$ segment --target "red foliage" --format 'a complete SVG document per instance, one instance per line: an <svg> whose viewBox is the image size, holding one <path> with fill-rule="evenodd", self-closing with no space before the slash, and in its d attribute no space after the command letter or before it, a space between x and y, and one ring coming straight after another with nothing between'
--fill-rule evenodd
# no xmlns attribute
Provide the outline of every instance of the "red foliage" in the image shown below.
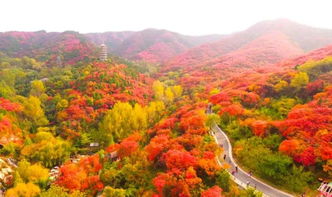
<svg viewBox="0 0 332 197"><path fill-rule="evenodd" d="M153 184L157 190L159 192L157 193L163 194L163 189L167 183L170 178L170 176L169 175L165 173L162 173L160 174L156 177L153 179Z"/></svg>
<svg viewBox="0 0 332 197"><path fill-rule="evenodd" d="M187 133L195 134L199 134L201 135L206 133L207 132L207 128L205 126L206 116L204 112L200 110L192 110L182 115L180 122L180 127Z"/></svg>
<svg viewBox="0 0 332 197"><path fill-rule="evenodd" d="M199 135L188 133L186 133L182 135L174 139L173 138L172 145L173 147L175 143L176 145L177 143L183 147L188 150L192 150L193 149L201 144L203 139L201 135Z"/></svg>
<svg viewBox="0 0 332 197"><path fill-rule="evenodd" d="M289 112L286 120L277 122L275 124L281 131L283 135L290 139L281 143L279 150L291 156L293 156L294 160L304 165L313 165L315 162L317 157L323 160L327 160L332 158L332 146L330 143L332 139L332 133L330 132L332 129L332 88L330 87L326 87L325 91L314 96L314 100L306 104L296 106Z"/></svg>
<svg viewBox="0 0 332 197"><path fill-rule="evenodd" d="M118 148L118 154L120 158L122 158L130 155L135 152L138 148L139 146L138 142L141 138L142 137L138 134L136 133L122 140Z"/></svg>
<svg viewBox="0 0 332 197"><path fill-rule="evenodd" d="M4 98L0 98L0 110L4 110L14 112L18 112L22 111L23 107L19 104L18 103L14 103Z"/></svg>
<svg viewBox="0 0 332 197"><path fill-rule="evenodd" d="M168 118L161 121L157 124L156 124L154 128L157 129L173 129L175 125L175 123L177 120L177 118L170 117L172 118Z"/></svg>
<svg viewBox="0 0 332 197"><path fill-rule="evenodd" d="M152 79L141 74L135 77L127 74L127 66L123 65L114 65L110 63L102 62L92 62L93 68L86 76L71 82L71 88L68 92L69 96L69 103L68 107L57 113L57 117L59 121L67 121L67 124L63 124L62 135L69 138L73 138L80 135L75 131L81 131L85 124L86 123L93 124L109 110L117 102L134 102L142 105L146 105L152 97L151 83Z"/></svg>
<svg viewBox="0 0 332 197"><path fill-rule="evenodd" d="M169 145L169 136L165 135L158 135L151 139L151 140L149 144L145 148L148 154L148 159L151 161L155 160L158 156L161 156L161 153L167 149Z"/></svg>
<svg viewBox="0 0 332 197"><path fill-rule="evenodd" d="M13 124L13 122L9 117L5 116L1 117L0 118L0 144L5 145L11 142L13 143L20 144L22 143L22 132L20 128Z"/></svg>
<svg viewBox="0 0 332 197"><path fill-rule="evenodd" d="M239 116L243 114L244 113L244 109L241 104L232 104L226 107L224 107L220 110L219 114L222 114L227 113L233 116Z"/></svg>
<svg viewBox="0 0 332 197"><path fill-rule="evenodd" d="M314 149L313 147L309 147L307 148L301 153L300 154L295 156L294 159L295 161L304 165L304 166L308 166L316 164L315 163L315 161L316 157L314 153Z"/></svg>
<svg viewBox="0 0 332 197"><path fill-rule="evenodd" d="M299 141L295 139L290 139L292 140L284 140L279 146L279 151L286 154L291 156L295 155L298 149L299 149L300 143Z"/></svg>
<svg viewBox="0 0 332 197"><path fill-rule="evenodd" d="M251 126L252 126L253 131L255 135L259 136L263 136L266 132L267 126L268 128L268 123L266 121L260 120L256 120L258 121L254 121Z"/></svg>
<svg viewBox="0 0 332 197"><path fill-rule="evenodd" d="M256 136L261 136L262 138L265 134L269 125L269 122L268 122L264 120L258 120L251 118L247 119L242 123L242 124L250 127L252 131Z"/></svg>
<svg viewBox="0 0 332 197"><path fill-rule="evenodd" d="M222 189L218 186L214 186L202 192L201 197L222 197Z"/></svg>
<svg viewBox="0 0 332 197"><path fill-rule="evenodd" d="M168 169L174 169L172 168L181 169L185 169L191 166L195 166L197 161L195 160L197 159L188 152L179 150L169 150L168 152L164 154L165 162Z"/></svg>
<svg viewBox="0 0 332 197"><path fill-rule="evenodd" d="M185 171L181 171L177 169L173 169L170 171L166 173L160 173L157 177L153 179L153 183L157 190L159 194L158 195L163 197L165 193L170 194L173 196L190 197L191 195L190 191L198 186L202 181L198 176L197 178L196 172L193 168L189 168Z"/></svg>
<svg viewBox="0 0 332 197"><path fill-rule="evenodd" d="M95 49L95 46L82 35L78 33L74 32L53 33L47 33L44 31L37 32L12 32L0 33L0 49L6 53L11 56L17 57L21 57L26 56L39 58L43 60L47 59L47 64L53 65L57 65L57 58L61 56L63 64L68 64L72 65L87 58L92 57Z"/></svg>
<svg viewBox="0 0 332 197"><path fill-rule="evenodd" d="M327 140L326 142L322 142L320 145L319 152L320 157L324 160L327 161L327 160L331 160L332 158L332 147L328 142ZM332 141L331 139L330 142Z"/></svg>
<svg viewBox="0 0 332 197"><path fill-rule="evenodd" d="M98 174L102 167L99 161L99 155L93 155L82 159L77 164L73 163L69 163L61 166L60 171L60 177L56 180L56 184L71 190L79 190L83 191L89 189L95 193L103 189L103 184L100 180Z"/></svg>
<svg viewBox="0 0 332 197"><path fill-rule="evenodd" d="M300 65L310 60L320 60L328 56L332 56L332 45L328 45L330 46L322 46L320 47L324 47L308 53L306 54L295 58L282 61L278 66L291 67L295 67L296 65ZM317 48L319 48L318 46Z"/></svg>
<svg viewBox="0 0 332 197"><path fill-rule="evenodd" d="M99 43L105 42L106 44L110 43L108 47L116 54L129 59L136 60L142 60L148 62L161 63L168 59L185 51L193 46L197 45L204 42L213 41L221 36L212 36L196 37L195 39L164 30L147 29L142 31L136 32L110 32L99 34L88 34L87 36L95 42L101 44Z"/></svg>
<svg viewBox="0 0 332 197"><path fill-rule="evenodd" d="M223 105L224 103L229 104L230 102L230 98L226 93L222 92L221 93L211 96L209 100L210 100L210 102L216 105L217 104Z"/></svg>
<svg viewBox="0 0 332 197"><path fill-rule="evenodd" d="M205 151L207 152L204 152L203 158L206 159L211 159L209 160L215 159L215 154L214 153L210 151Z"/></svg>
<svg viewBox="0 0 332 197"><path fill-rule="evenodd" d="M324 86L324 82L321 80L317 80L313 82L307 84L306 89L306 93L310 96L312 96L317 93L322 91Z"/></svg>
<svg viewBox="0 0 332 197"><path fill-rule="evenodd" d="M242 92L244 93L240 95L242 102L244 102L245 104L254 105L252 104L257 104L260 98L259 95L256 94L252 92Z"/></svg>

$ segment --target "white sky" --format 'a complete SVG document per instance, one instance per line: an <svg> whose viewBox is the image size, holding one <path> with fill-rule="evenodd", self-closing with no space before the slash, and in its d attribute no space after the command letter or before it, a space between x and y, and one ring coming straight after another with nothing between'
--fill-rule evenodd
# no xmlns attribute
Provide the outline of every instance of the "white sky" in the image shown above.
<svg viewBox="0 0 332 197"><path fill-rule="evenodd" d="M82 33L93 32L136 30L151 28L165 29L189 35L218 34L224 34L242 30L260 21L265 20L281 18L287 18L294 21L312 26L332 29L332 0L218 0L0 0L0 32L13 30L24 31L36 31L40 30L53 31L60 31L71 30L78 31Z"/></svg>

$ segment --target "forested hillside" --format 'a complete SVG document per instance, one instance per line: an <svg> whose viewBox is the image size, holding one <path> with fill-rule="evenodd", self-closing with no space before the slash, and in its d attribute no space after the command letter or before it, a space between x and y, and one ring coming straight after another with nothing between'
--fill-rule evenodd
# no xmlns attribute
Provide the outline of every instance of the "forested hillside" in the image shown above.
<svg viewBox="0 0 332 197"><path fill-rule="evenodd" d="M245 67L254 68L260 66L267 66L285 59L295 57L306 52L320 48L332 43L332 30L318 29L295 23L291 21L280 19L281 20L269 21L264 21L257 24L244 31L232 34L225 37L218 41L202 45L189 50L181 54L167 62L166 66L168 69L177 68L184 68L191 67L200 68L207 65L218 68L222 67Z"/></svg>
<svg viewBox="0 0 332 197"><path fill-rule="evenodd" d="M223 37L219 35L197 36L187 36L164 30L150 29L140 31L136 32L110 32L102 33L86 34L87 37L91 39L94 43L99 44L105 43L108 47L109 52L113 53L120 56L127 58L131 60L140 60L146 61L152 63L163 63L173 57L182 53L191 48L205 43L212 42L218 40Z"/></svg>
<svg viewBox="0 0 332 197"><path fill-rule="evenodd" d="M284 21L259 23L246 31L225 37L216 43L204 45L184 53L186 57L162 64L166 59L203 42L211 41L217 37L185 38L166 31L147 30L139 33L132 32L93 34L86 36L73 32L56 33L36 32L9 32L0 34L0 167L0 187L6 197L26 196L33 197L65 197L102 196L109 197L146 196L158 197L170 196L193 197L250 196L259 197L263 195L253 187L246 189L239 187L231 178L228 164L219 164L216 158L224 154L224 147L218 146L209 130L215 122L226 132L233 146L233 154L240 167L266 183L295 195L305 192L310 196L315 196L319 181L330 181L332 177L332 61L330 30L322 31ZM105 61L98 60L99 42L111 44L109 58ZM306 51L323 46L326 47L304 54ZM213 109L211 114L206 113L209 106ZM131 61L123 58L148 61ZM228 162L225 157L218 159Z"/></svg>
<svg viewBox="0 0 332 197"><path fill-rule="evenodd" d="M41 31L37 32L10 32L0 33L0 51L12 57L23 57L25 56L32 57L40 61L46 62L48 64L58 65L67 64L74 64L80 61L85 60L92 58L94 53L96 49L93 43L88 40L82 35L76 32L71 32L71 31L60 33L54 32L50 32Z"/></svg>

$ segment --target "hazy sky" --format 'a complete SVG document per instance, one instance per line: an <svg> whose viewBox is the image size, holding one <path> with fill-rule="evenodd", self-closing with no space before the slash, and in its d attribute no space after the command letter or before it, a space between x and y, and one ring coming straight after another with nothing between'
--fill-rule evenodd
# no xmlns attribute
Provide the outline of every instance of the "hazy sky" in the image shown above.
<svg viewBox="0 0 332 197"><path fill-rule="evenodd" d="M147 28L153 28L166 29L184 34L193 35L211 34L215 33L222 34L243 30L259 21L280 18L287 18L297 22L317 27L329 28L332 29L332 0L218 0L0 0L0 32L13 30L26 31L35 31L39 30L56 31L75 30L83 33L92 32L118 31L129 30L141 30Z"/></svg>

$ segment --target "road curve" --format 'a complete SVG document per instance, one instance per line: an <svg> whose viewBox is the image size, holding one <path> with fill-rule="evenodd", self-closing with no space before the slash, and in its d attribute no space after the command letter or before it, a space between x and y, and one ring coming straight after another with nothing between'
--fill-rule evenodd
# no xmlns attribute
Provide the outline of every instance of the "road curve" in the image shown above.
<svg viewBox="0 0 332 197"><path fill-rule="evenodd" d="M219 128L217 124L214 124L210 130L211 136L212 134L215 139L215 140L218 145L223 147L224 151L223 155L221 155L217 159L218 162L221 166L224 162L225 163L229 164L231 166L228 170L233 180L240 186L244 188L251 187L255 188L259 191L263 193L263 196L270 197L292 197L293 195L287 193L277 189L253 177L240 168L236 163L233 158L232 151L232 146L226 134ZM236 166L238 167L238 172L235 172L233 176L231 172L234 171ZM222 158L226 158L225 160Z"/></svg>

